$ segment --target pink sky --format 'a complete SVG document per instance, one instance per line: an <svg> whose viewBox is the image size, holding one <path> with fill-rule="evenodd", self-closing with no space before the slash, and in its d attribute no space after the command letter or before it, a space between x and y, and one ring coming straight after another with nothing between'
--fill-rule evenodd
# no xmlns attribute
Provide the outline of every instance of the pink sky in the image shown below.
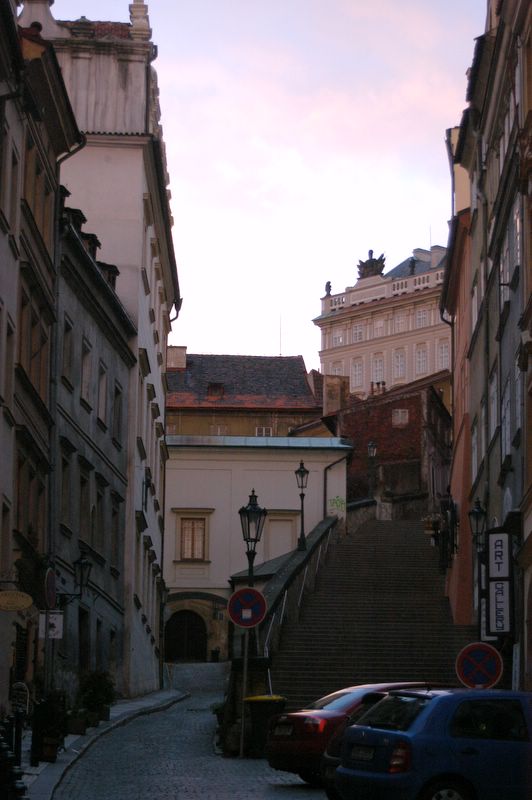
<svg viewBox="0 0 532 800"><path fill-rule="evenodd" d="M311 320L319 314L326 280L337 293L356 281L356 265L369 249L385 253L387 269L407 258L414 248L446 243L451 204L449 170L444 142L446 129L458 123L465 105L466 71L472 59L475 38L483 33L487 0L248 0L154 0L148 5L153 37L160 54L155 63L159 78L163 126L171 181L175 248L184 303L170 343L187 345L189 352L304 355L307 368L319 368L319 332ZM57 19L129 19L129 3L122 0L56 0L51 10Z"/></svg>

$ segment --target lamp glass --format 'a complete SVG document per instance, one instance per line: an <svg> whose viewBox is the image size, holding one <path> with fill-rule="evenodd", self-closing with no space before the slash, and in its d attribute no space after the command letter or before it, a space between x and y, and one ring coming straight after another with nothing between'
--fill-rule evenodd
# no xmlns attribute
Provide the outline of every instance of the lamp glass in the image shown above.
<svg viewBox="0 0 532 800"><path fill-rule="evenodd" d="M248 505L241 508L239 512L241 523L243 538L247 546L248 552L254 552L258 543L261 538L264 524L267 513L266 509L260 507L257 501L257 497L253 488Z"/></svg>
<svg viewBox="0 0 532 800"><path fill-rule="evenodd" d="M302 460L299 467L295 472L298 488L302 490L306 489L308 480L309 472L305 467Z"/></svg>
<svg viewBox="0 0 532 800"><path fill-rule="evenodd" d="M75 584L81 588L84 588L88 586L90 576L92 568L92 563L83 555L73 562L75 573Z"/></svg>

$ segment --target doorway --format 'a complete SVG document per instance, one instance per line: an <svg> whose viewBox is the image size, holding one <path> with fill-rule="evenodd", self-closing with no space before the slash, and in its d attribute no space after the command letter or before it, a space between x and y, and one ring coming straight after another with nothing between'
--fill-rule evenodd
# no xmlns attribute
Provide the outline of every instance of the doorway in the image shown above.
<svg viewBox="0 0 532 800"><path fill-rule="evenodd" d="M185 610L174 613L166 625L165 632L165 662L180 662L207 661L207 633L205 623L200 615L192 611Z"/></svg>

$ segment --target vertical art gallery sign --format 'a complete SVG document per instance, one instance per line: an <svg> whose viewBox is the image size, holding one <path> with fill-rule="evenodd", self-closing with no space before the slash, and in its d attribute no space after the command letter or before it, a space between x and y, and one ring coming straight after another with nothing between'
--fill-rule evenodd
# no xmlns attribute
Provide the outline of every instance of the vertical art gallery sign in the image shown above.
<svg viewBox="0 0 532 800"><path fill-rule="evenodd" d="M488 532L488 610L487 631L489 635L498 636L512 633L512 585L511 562L511 545L510 534L503 532Z"/></svg>

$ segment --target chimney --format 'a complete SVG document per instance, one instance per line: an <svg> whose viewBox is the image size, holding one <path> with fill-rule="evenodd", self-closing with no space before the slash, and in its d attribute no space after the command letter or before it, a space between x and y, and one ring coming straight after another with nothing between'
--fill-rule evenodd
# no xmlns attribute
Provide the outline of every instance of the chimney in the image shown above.
<svg viewBox="0 0 532 800"><path fill-rule="evenodd" d="M167 346L167 369L186 369L186 356L187 346Z"/></svg>

